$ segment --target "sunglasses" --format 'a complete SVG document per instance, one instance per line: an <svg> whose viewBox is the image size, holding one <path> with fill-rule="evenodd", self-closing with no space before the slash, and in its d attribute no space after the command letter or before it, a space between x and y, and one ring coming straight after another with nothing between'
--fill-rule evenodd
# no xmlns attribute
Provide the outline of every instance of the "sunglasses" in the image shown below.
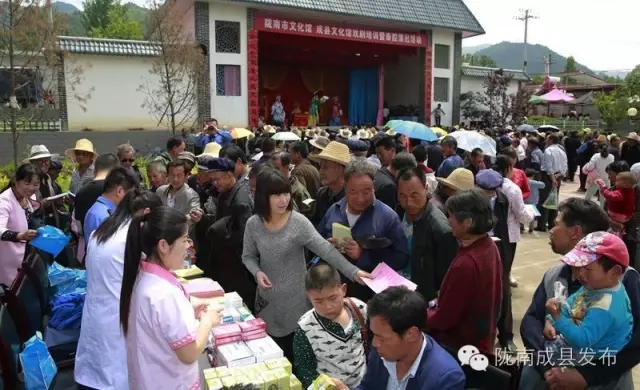
<svg viewBox="0 0 640 390"><path fill-rule="evenodd" d="M122 158L121 163L125 163L128 162L132 163L136 160L134 159L130 158L132 159L123 159Z"/></svg>

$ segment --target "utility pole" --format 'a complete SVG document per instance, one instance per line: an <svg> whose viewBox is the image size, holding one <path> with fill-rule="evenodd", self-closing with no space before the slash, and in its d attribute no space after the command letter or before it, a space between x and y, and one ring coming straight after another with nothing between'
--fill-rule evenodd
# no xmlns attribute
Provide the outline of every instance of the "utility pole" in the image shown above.
<svg viewBox="0 0 640 390"><path fill-rule="evenodd" d="M524 34L523 67L523 71L526 72L528 59L528 24L530 19L538 19L538 17L531 14L531 9L520 9L521 15L516 17L515 16L515 20L524 21Z"/></svg>
<svg viewBox="0 0 640 390"><path fill-rule="evenodd" d="M550 76L550 68L551 64L555 63L552 58L552 54L550 52L549 55L544 57L545 67L545 71L547 76Z"/></svg>

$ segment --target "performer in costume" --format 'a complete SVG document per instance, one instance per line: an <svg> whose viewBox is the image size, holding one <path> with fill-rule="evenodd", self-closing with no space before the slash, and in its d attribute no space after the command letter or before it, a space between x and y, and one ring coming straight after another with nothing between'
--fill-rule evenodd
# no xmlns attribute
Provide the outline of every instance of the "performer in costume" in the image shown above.
<svg viewBox="0 0 640 390"><path fill-rule="evenodd" d="M341 118L343 114L339 100L337 96L333 96L333 100L332 117L330 123L331 126L341 126Z"/></svg>
<svg viewBox="0 0 640 390"><path fill-rule="evenodd" d="M327 100L323 97L319 97L319 91L315 91L310 103L309 115L308 120L308 126L313 127L317 126L319 119L319 106Z"/></svg>

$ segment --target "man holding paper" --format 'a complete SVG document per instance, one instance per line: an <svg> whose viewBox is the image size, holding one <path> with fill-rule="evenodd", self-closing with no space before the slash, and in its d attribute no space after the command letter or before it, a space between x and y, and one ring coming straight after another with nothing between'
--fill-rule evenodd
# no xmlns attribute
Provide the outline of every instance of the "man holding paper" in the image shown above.
<svg viewBox="0 0 640 390"><path fill-rule="evenodd" d="M345 198L332 205L318 225L318 232L340 250L363 271L370 272L374 270L378 264L384 262L395 271L404 269L409 261L409 254L407 240L396 212L375 198L374 193L374 178L376 170L373 166L365 161L355 160L346 166L344 175L345 187ZM348 282L348 288L351 296L366 302L373 294L369 288Z"/></svg>

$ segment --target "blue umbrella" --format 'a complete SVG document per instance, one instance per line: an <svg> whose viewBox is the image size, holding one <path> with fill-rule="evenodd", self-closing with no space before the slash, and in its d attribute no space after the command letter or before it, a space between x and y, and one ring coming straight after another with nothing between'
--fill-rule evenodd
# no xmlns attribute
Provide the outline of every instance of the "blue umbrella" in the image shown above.
<svg viewBox="0 0 640 390"><path fill-rule="evenodd" d="M425 125L421 123L411 121L397 120L393 120L388 122L385 126L390 128L396 132L404 135L410 138L422 140L427 141L435 141L439 139L439 137L432 129Z"/></svg>

